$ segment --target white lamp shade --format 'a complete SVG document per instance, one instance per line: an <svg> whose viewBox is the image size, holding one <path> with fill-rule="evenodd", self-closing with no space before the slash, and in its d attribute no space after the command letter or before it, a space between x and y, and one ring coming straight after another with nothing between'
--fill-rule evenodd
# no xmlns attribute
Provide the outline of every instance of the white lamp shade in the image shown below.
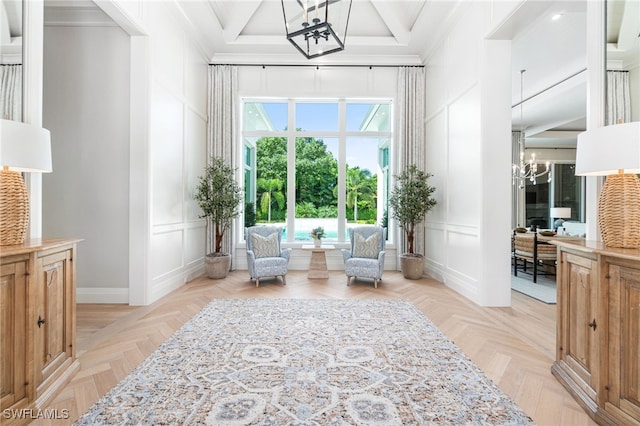
<svg viewBox="0 0 640 426"><path fill-rule="evenodd" d="M571 218L571 208L561 207L550 208L550 217L555 218Z"/></svg>
<svg viewBox="0 0 640 426"><path fill-rule="evenodd" d="M0 122L0 167L6 167L10 170L20 172L52 172L52 164L50 134L49 130L20 122L2 119Z"/></svg>
<svg viewBox="0 0 640 426"><path fill-rule="evenodd" d="M635 174L640 173L640 122L626 123L602 127L587 131L579 134L577 140L576 165L576 176L603 176L616 174L621 170L625 173Z"/></svg>

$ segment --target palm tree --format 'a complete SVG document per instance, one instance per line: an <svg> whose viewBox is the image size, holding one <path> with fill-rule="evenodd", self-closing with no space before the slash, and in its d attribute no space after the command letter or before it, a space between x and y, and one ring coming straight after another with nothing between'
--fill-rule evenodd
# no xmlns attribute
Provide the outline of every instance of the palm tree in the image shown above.
<svg viewBox="0 0 640 426"><path fill-rule="evenodd" d="M263 212L268 211L268 222L271 222L271 211L272 201L275 200L277 205L280 209L283 209L285 200L282 190L284 185L280 179L276 178L266 179L268 178L257 178L257 188L264 191L260 198L260 208Z"/></svg>
<svg viewBox="0 0 640 426"><path fill-rule="evenodd" d="M353 208L354 214L354 221L358 221L358 201L364 201L370 204L374 204L375 188L371 188L371 174L369 170L362 170L358 167L347 169L346 181L347 193L347 207Z"/></svg>

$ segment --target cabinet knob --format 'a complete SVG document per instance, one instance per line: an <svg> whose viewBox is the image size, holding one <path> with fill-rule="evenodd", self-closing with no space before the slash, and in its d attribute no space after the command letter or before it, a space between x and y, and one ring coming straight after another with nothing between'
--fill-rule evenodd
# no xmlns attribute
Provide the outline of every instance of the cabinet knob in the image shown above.
<svg viewBox="0 0 640 426"><path fill-rule="evenodd" d="M592 322L588 323L588 326L592 328L593 328L594 332L596 330L597 326L595 318L594 318Z"/></svg>
<svg viewBox="0 0 640 426"><path fill-rule="evenodd" d="M40 318L42 317L40 315L37 322L39 328L41 328L42 325L46 322L44 318Z"/></svg>

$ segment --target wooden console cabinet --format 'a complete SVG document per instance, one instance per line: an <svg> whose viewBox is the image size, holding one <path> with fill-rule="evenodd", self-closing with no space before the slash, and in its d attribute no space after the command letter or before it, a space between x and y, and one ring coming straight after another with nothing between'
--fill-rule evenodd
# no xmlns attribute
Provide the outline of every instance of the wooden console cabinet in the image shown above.
<svg viewBox="0 0 640 426"><path fill-rule="evenodd" d="M0 246L0 409L3 424L28 423L33 415L50 401L60 387L66 384L79 369L75 345L75 272L74 259L77 240L30 240L21 245Z"/></svg>
<svg viewBox="0 0 640 426"><path fill-rule="evenodd" d="M588 241L582 244L563 242L554 242L558 246L557 301L557 336L556 359L551 370L554 375L598 424L607 425L640 425L640 250L607 248L600 243Z"/></svg>

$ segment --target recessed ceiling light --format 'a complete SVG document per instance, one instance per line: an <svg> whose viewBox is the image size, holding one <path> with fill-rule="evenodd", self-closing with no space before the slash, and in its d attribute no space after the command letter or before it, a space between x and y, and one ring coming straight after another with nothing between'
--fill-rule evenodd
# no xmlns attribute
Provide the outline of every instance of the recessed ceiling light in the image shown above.
<svg viewBox="0 0 640 426"><path fill-rule="evenodd" d="M564 16L560 13L556 13L558 14L554 14L551 19L554 21L558 20Z"/></svg>

